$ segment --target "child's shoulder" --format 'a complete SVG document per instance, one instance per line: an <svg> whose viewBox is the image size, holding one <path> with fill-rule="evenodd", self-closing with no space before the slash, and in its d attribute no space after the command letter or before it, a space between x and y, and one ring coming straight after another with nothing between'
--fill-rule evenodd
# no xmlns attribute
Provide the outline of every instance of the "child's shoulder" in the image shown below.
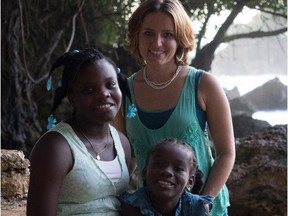
<svg viewBox="0 0 288 216"><path fill-rule="evenodd" d="M154 215L156 216L160 214L156 212L152 206L149 200L148 191L146 187L142 187L133 193L130 193L126 192L120 196L120 201L122 202L122 206L125 206L125 209L122 209L123 213L123 215L133 215L131 214L127 214L128 212L131 213L133 208L134 208L133 212L135 211L141 213L141 215ZM134 210L137 209L138 209L138 211ZM135 215L137 214L132 214Z"/></svg>
<svg viewBox="0 0 288 216"><path fill-rule="evenodd" d="M126 192L125 192L120 196L120 200L124 202L129 203L131 204L132 202L143 201L148 199L147 191L146 187L143 187L139 189L132 193Z"/></svg>

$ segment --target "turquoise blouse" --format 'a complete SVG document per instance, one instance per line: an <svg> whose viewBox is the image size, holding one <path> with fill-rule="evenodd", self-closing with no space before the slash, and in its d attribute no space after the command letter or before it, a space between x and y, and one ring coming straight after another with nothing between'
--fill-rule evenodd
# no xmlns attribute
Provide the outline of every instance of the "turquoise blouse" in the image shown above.
<svg viewBox="0 0 288 216"><path fill-rule="evenodd" d="M188 143L194 150L200 168L204 175L204 183L209 175L209 172L214 162L210 146L207 130L202 130L197 118L196 110L195 81L195 76L197 69L190 67L183 89L178 102L174 110L166 122L162 127L155 129L150 129L142 123L138 115L133 118L126 118L126 128L128 137L133 147L138 169L138 186L142 186L141 173L142 169L144 168L147 154L153 145L163 138L172 137L180 139ZM217 197L215 198L211 214L211 216L223 216L229 205L229 195L227 187L224 185ZM131 91L132 101L136 106L133 88L133 84L134 74L129 79L129 83ZM130 102L126 97L125 104L125 111L127 114Z"/></svg>

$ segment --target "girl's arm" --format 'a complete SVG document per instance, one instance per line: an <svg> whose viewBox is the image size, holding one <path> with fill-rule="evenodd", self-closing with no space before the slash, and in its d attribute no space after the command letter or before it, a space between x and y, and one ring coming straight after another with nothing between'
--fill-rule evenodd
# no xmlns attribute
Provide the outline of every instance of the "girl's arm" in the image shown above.
<svg viewBox="0 0 288 216"><path fill-rule="evenodd" d="M214 164L210 172L202 193L204 195L211 195L216 196L227 180L232 170L234 164L235 158L235 145L234 138L233 127L229 103L226 96L224 91L215 78L212 74L208 73L204 73L200 83L199 88L198 100L200 105L202 109L206 111L209 130L215 147L216 152L216 156Z"/></svg>
<svg viewBox="0 0 288 216"><path fill-rule="evenodd" d="M114 119L114 124L117 129L118 130L124 134L127 135L125 124L126 125L123 109L124 109L123 104L122 103L121 107L118 112L115 118Z"/></svg>
<svg viewBox="0 0 288 216"><path fill-rule="evenodd" d="M130 173L131 171L131 146L129 141L127 137L122 133L118 131L119 136L122 144L125 155L126 163L129 170Z"/></svg>
<svg viewBox="0 0 288 216"><path fill-rule="evenodd" d="M28 195L27 206L27 216L49 216L56 215L59 192L64 178L71 168L72 168L73 162L71 151L68 144L64 138L60 134L53 132L49 132L42 137L36 144L31 154L30 161L30 178Z"/></svg>
<svg viewBox="0 0 288 216"><path fill-rule="evenodd" d="M121 215L124 216L142 216L142 214L140 212L139 208L134 207L125 203L122 203L122 210Z"/></svg>

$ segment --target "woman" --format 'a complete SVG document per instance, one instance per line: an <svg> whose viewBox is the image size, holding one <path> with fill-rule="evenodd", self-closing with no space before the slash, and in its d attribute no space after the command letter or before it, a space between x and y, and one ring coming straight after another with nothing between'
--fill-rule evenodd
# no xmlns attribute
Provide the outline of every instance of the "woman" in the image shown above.
<svg viewBox="0 0 288 216"><path fill-rule="evenodd" d="M144 167L146 156L153 144L166 137L174 137L185 141L193 148L200 168L204 174L205 184L200 195L211 195L215 197L211 215L226 215L229 204L229 196L225 183L228 178L233 166L235 158L234 136L229 104L224 92L212 74L187 66L187 60L188 52L194 48L194 37L190 19L179 1L173 0L146 0L135 11L129 20L127 34L127 48L136 59L144 67L129 78L132 100L137 109L137 115L133 118L123 118L129 110L130 103L128 99L115 119L116 128L127 134L133 147L139 174ZM213 159L208 138L208 127L215 149L215 160Z"/></svg>

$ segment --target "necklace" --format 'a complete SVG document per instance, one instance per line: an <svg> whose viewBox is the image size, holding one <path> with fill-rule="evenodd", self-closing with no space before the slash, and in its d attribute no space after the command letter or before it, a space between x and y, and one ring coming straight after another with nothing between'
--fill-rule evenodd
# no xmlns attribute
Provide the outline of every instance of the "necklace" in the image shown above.
<svg viewBox="0 0 288 216"><path fill-rule="evenodd" d="M172 82L178 75L181 70L182 66L180 64L177 68L177 69L175 73L171 79L165 82L157 83L154 82L149 80L147 77L146 72L146 67L144 67L143 74L143 79L145 80L146 84L153 88L153 89L160 90L158 89L163 89L170 85Z"/></svg>
<svg viewBox="0 0 288 216"><path fill-rule="evenodd" d="M104 152L104 151L109 148L107 148L109 144L109 133L110 131L108 130L106 143L102 150L99 152L97 152L96 151L93 146L92 143L85 134L80 126L80 125L77 119L75 118L77 126L79 130L84 137L88 142L92 148L94 152L95 153L96 153L96 160L100 160L101 159L100 154Z"/></svg>

